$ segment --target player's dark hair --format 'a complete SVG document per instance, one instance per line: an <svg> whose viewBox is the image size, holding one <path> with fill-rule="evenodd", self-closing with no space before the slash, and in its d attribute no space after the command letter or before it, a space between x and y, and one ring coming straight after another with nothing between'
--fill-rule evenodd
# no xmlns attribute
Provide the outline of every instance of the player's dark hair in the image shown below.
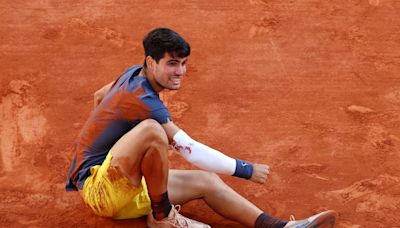
<svg viewBox="0 0 400 228"><path fill-rule="evenodd" d="M150 56L158 63L161 58L163 58L165 53L167 53L174 57L184 58L190 55L190 46L179 34L172 30L168 28L156 28L150 32L146 35L143 41L143 45L145 53L145 57ZM146 61L145 59L143 66L147 69Z"/></svg>

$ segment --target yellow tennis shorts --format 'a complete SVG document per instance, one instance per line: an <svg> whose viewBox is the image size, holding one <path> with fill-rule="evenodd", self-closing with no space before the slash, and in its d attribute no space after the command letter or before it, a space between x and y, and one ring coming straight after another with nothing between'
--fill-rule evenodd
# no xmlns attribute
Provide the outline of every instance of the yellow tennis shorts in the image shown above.
<svg viewBox="0 0 400 228"><path fill-rule="evenodd" d="M85 181L82 191L80 191L84 201L94 212L97 215L105 217L109 217L115 219L120 219L137 218L148 214L151 210L151 206L146 184L144 177L142 179L140 187L135 187L131 184L126 176L122 174L118 168L111 166L112 153L110 151L102 164L94 166L90 169L91 174Z"/></svg>

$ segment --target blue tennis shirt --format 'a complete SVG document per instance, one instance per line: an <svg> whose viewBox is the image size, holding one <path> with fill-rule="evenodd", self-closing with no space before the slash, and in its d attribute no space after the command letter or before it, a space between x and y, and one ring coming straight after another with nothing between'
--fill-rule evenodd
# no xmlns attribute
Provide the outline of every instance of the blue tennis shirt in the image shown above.
<svg viewBox="0 0 400 228"><path fill-rule="evenodd" d="M82 189L86 178L90 176L90 167L102 164L113 145L126 133L136 126L137 124L146 119L155 119L158 123L163 124L172 119L168 110L160 99L158 93L154 91L150 83L146 77L138 75L143 66L133 66L128 69L117 79L109 91L87 120L79 136L74 149L74 154L67 177L66 186L67 191Z"/></svg>

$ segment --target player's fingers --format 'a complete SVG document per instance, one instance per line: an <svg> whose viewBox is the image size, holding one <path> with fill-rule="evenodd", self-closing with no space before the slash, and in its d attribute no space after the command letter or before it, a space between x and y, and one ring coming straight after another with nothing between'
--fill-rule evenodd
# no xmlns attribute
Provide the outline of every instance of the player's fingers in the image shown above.
<svg viewBox="0 0 400 228"><path fill-rule="evenodd" d="M266 176L264 176L263 179L263 183L265 183L267 181L268 177Z"/></svg>
<svg viewBox="0 0 400 228"><path fill-rule="evenodd" d="M264 176L263 174L262 178L264 181L268 179L268 173L264 173Z"/></svg>
<svg viewBox="0 0 400 228"><path fill-rule="evenodd" d="M269 169L267 167L263 167L261 171L263 175L268 175L269 173Z"/></svg>

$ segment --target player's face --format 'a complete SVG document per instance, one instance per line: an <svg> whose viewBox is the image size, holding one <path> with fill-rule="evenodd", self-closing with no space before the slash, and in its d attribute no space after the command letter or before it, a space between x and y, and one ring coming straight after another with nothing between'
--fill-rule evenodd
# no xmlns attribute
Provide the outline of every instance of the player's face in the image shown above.
<svg viewBox="0 0 400 228"><path fill-rule="evenodd" d="M176 90L180 88L183 77L186 72L186 67L187 57L184 58L174 57L167 53L164 57L160 59L157 64L156 62L153 70L154 78L158 85L165 89Z"/></svg>

